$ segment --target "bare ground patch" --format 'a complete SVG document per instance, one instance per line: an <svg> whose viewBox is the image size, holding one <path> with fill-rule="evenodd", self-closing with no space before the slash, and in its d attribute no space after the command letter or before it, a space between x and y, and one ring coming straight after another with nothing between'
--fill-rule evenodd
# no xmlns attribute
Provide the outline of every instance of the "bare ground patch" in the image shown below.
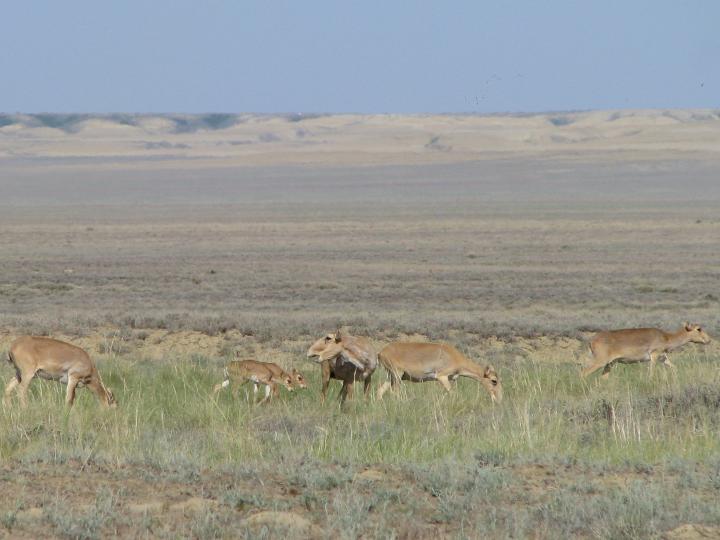
<svg viewBox="0 0 720 540"><path fill-rule="evenodd" d="M0 487L6 495L0 511L5 535L23 538L46 536L94 538L115 536L208 537L252 536L259 534L285 534L289 538L328 538L361 535L372 539L393 536L400 538L447 538L478 534L501 538L513 533L541 538L570 533L579 537L594 537L600 529L602 537L632 536L632 532L664 535L668 538L714 538L719 515L707 515L704 523L689 524L675 523L681 516L669 510L669 501L656 501L656 511L667 510L670 515L653 517L639 528L626 508L606 507L620 513L616 516L584 515L594 505L632 504L636 490L643 486L649 498L655 497L659 490L675 489L680 478L678 473L655 467L641 473L629 469L601 470L552 463L465 470L465 476L441 480L432 469L384 466L377 468L342 466L353 473L353 480L320 486L303 484L297 477L276 472L266 465L247 465L240 471L163 471L141 466L86 465L71 462L59 465L25 464L3 469ZM692 495L701 506L713 504L717 491ZM568 514L563 504L568 497L574 497L578 515Z"/></svg>

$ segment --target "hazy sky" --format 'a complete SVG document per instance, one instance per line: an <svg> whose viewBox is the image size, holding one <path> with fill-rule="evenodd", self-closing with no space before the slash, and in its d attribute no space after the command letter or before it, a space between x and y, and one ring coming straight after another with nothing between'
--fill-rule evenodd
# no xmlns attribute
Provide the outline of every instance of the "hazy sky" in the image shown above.
<svg viewBox="0 0 720 540"><path fill-rule="evenodd" d="M617 108L720 107L720 0L643 0L524 0L405 2L386 0L273 1L149 0L4 0L0 5L3 22L0 37L0 112L487 112Z"/></svg>

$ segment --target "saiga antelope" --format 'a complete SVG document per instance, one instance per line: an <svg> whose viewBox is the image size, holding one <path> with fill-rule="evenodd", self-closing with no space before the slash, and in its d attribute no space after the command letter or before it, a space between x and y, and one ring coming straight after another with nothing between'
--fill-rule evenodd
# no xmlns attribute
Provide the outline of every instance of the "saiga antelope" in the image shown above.
<svg viewBox="0 0 720 540"><path fill-rule="evenodd" d="M30 383L36 376L45 379L58 381L67 385L66 394L66 404L70 407L74 404L76 388L86 386L95 394L101 403L109 407L115 407L117 402L111 390L105 387L94 362L83 349L68 343L45 337L22 336L13 342L8 353L8 361L14 366L16 374L5 387L4 404L9 404L13 391L17 391L21 403L24 407L27 402L27 391Z"/></svg>
<svg viewBox="0 0 720 540"><path fill-rule="evenodd" d="M390 379L381 385L378 391L378 399L381 399L390 386L395 392L401 380L406 380L414 382L437 381L448 391L452 390L451 381L456 381L458 377L468 377L479 381L489 393L493 402L500 402L502 398L502 386L499 378L494 368L490 365L483 367L468 359L454 347L446 344L430 343L410 343L396 342L388 345L379 352L379 361L387 371Z"/></svg>
<svg viewBox="0 0 720 540"><path fill-rule="evenodd" d="M288 391L293 391L292 380L289 374L280 369L280 374L275 375L267 363L257 361L249 359L232 361L225 367L225 381L214 386L213 393L217 393L224 388L228 387L231 383L235 384L235 393L237 393L238 387L243 384L249 382L253 384L253 396L257 394L258 385L262 384L265 385L265 396L260 402L261 404L271 399L271 396L278 395L277 385L280 384L284 385Z"/></svg>
<svg viewBox="0 0 720 540"><path fill-rule="evenodd" d="M288 373L279 366L278 364L270 362L263 362L262 364L271 371L275 380L280 380L287 375L289 375L293 387L297 387L301 389L305 389L308 387L304 377L301 372L294 368ZM279 390L277 384L273 389L275 397L279 394ZM238 350L235 355L237 359L240 357L240 353ZM257 384L254 384L254 392L257 392Z"/></svg>
<svg viewBox="0 0 720 540"><path fill-rule="evenodd" d="M582 377L586 377L597 370L603 368L603 378L608 378L614 363L631 363L649 361L652 370L658 358L662 357L663 361L666 366L674 368L668 357L667 352L677 349L690 342L695 343L708 344L711 340L708 334L698 325L692 325L686 322L677 332L667 332L653 328L625 329L601 332L596 335L589 344L594 361L581 372Z"/></svg>
<svg viewBox="0 0 720 540"><path fill-rule="evenodd" d="M321 364L322 385L321 390L321 400L325 401L330 379L341 380L343 384L338 397L343 405L346 399L352 399L354 382L362 380L364 384L364 395L368 397L372 375L377 366L377 353L368 339L343 333L338 330L315 341L307 351L307 358L316 358Z"/></svg>

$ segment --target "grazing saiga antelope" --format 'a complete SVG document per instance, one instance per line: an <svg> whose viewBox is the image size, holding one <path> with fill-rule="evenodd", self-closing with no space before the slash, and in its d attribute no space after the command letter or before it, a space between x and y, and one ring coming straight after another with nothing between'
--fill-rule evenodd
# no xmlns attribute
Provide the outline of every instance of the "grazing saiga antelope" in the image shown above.
<svg viewBox="0 0 720 540"><path fill-rule="evenodd" d="M667 352L677 349L690 342L695 343L708 344L711 340L708 334L698 325L692 325L686 322L677 332L667 332L653 328L627 329L599 332L590 343L590 349L594 361L581 372L582 377L586 377L597 370L603 368L603 378L608 378L614 363L631 363L649 361L651 370L658 358L662 357L664 364L669 367L675 367L669 360Z"/></svg>
<svg viewBox="0 0 720 540"><path fill-rule="evenodd" d="M27 391L30 383L35 376L49 380L55 380L67 385L66 394L66 404L70 407L74 404L76 388L85 386L93 391L102 404L109 407L115 407L117 403L111 390L105 387L94 362L83 349L68 343L45 337L22 336L13 342L8 353L8 361L14 366L16 374L5 387L4 404L9 405L13 391L17 390L22 406L27 404Z"/></svg>
<svg viewBox="0 0 720 540"><path fill-rule="evenodd" d="M343 334L339 330L334 333L330 333L314 342L307 352L307 357L313 359L321 363L322 386L321 391L321 400L325 401L330 379L336 379L343 382L339 397L342 406L347 398L352 399L354 381L364 381L364 395L368 397L372 374L377 366L377 354L373 346L367 338Z"/></svg>
<svg viewBox="0 0 720 540"><path fill-rule="evenodd" d="M406 343L396 342L388 345L379 352L379 361L387 371L390 379L381 385L378 391L378 400L382 399L383 395L391 387L395 392L401 380L406 380L414 382L437 381L448 391L452 390L451 381L456 381L458 377L468 377L479 381L489 393L493 402L500 402L502 398L502 386L499 378L494 368L490 365L483 367L468 359L454 347L446 344L430 343Z"/></svg>
<svg viewBox="0 0 720 540"><path fill-rule="evenodd" d="M260 402L261 404L269 400L279 393L276 385L280 384L284 385L288 391L292 391L293 389L291 376L281 369L279 374L275 374L269 364L250 359L232 361L225 367L225 381L214 386L213 393L216 393L234 383L236 393L240 385L249 382L253 384L253 394L255 397L259 384L265 385L265 396Z"/></svg>
<svg viewBox="0 0 720 540"><path fill-rule="evenodd" d="M302 389L306 389L307 385L304 377L301 372L295 368L289 373L282 369L278 364L270 362L266 362L262 364L271 371L275 380L280 380L288 374L290 377L292 386ZM279 393L279 389L276 384L273 390L276 397ZM235 355L238 359L240 356L240 352L236 351ZM256 391L257 384L254 384L254 391Z"/></svg>
<svg viewBox="0 0 720 540"><path fill-rule="evenodd" d="M293 386L296 386L301 389L307 389L307 384L305 379L301 372L295 368L292 368L291 372L289 373ZM276 363L271 365L281 369Z"/></svg>

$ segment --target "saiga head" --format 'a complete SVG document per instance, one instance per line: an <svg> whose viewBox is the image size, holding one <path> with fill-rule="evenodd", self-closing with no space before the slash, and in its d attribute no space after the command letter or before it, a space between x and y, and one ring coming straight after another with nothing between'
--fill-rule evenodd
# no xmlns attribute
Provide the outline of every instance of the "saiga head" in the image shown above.
<svg viewBox="0 0 720 540"><path fill-rule="evenodd" d="M503 395L502 385L496 371L492 365L488 365L485 369L483 374L482 383L483 385L490 394L493 402L501 403Z"/></svg>
<svg viewBox="0 0 720 540"><path fill-rule="evenodd" d="M709 335L698 325L692 324L685 322L684 325L684 329L687 334L688 340L690 342L697 343L706 344L710 343L711 339Z"/></svg>
<svg viewBox="0 0 720 540"><path fill-rule="evenodd" d="M308 358L317 358L316 361L320 362L334 358L343 352L342 337L339 330L335 333L330 333L314 342L308 350L307 355Z"/></svg>
<svg viewBox="0 0 720 540"><path fill-rule="evenodd" d="M291 376L283 371L283 374L279 376L271 376L271 381L277 383L282 384L289 391L293 392L293 385Z"/></svg>
<svg viewBox="0 0 720 540"><path fill-rule="evenodd" d="M307 385L304 377L297 369L293 368L290 374L294 385L295 385L301 389L306 389Z"/></svg>

